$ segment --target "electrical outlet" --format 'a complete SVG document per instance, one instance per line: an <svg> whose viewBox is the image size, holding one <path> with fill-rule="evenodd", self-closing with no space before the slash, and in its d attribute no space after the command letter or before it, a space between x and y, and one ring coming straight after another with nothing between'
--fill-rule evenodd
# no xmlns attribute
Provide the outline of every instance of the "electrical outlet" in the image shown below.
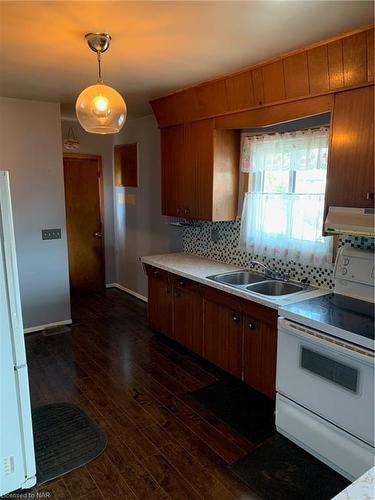
<svg viewBox="0 0 375 500"><path fill-rule="evenodd" d="M218 228L214 227L211 230L211 241L215 242L216 244L220 239L220 233Z"/></svg>
<svg viewBox="0 0 375 500"><path fill-rule="evenodd" d="M61 229L59 228L55 229L42 229L42 239L45 240L57 239L61 239Z"/></svg>

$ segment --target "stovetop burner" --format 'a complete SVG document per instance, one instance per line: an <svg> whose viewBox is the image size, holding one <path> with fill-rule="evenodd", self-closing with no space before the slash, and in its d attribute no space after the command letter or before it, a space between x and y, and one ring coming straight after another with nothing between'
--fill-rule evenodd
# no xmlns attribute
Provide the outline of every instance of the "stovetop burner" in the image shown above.
<svg viewBox="0 0 375 500"><path fill-rule="evenodd" d="M371 340L375 340L374 325L374 304L370 302L365 301L334 293L333 293L305 300L285 307L282 309L290 312L323 325L329 325L334 327L366 338Z"/></svg>

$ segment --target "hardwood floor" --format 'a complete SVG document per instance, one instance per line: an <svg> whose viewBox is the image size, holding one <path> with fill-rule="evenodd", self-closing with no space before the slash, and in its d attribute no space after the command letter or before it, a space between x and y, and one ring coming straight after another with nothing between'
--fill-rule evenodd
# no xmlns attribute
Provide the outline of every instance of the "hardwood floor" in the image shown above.
<svg viewBox="0 0 375 500"><path fill-rule="evenodd" d="M222 378L223 374L197 357L149 329L146 316L146 304L118 290L110 289L102 293L74 297L72 308L74 325L71 332L53 336L45 336L41 333L26 335L32 406L61 401L72 402L84 409L107 432L108 444L106 451L91 463L39 488L38 492L50 494L49 499L144 499L257 499L256 495L229 471L227 465L246 455L254 446L235 432L193 400L189 393Z"/></svg>

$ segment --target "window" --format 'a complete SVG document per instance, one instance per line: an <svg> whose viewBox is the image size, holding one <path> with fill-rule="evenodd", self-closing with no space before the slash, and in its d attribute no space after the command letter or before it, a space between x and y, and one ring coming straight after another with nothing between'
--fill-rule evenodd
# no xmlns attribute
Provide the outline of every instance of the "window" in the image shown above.
<svg viewBox="0 0 375 500"><path fill-rule="evenodd" d="M256 136L244 135L242 139L241 170L248 174L248 191L245 195L241 221L241 246L252 253L273 258L285 259L313 265L329 265L331 261L331 238L322 236L323 216L327 166L328 144L329 133L327 128L312 130Z"/></svg>

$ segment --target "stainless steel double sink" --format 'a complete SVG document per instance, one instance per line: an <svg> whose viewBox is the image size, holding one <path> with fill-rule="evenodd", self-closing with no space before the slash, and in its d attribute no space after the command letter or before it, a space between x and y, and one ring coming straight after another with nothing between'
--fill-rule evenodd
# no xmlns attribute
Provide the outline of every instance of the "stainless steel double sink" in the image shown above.
<svg viewBox="0 0 375 500"><path fill-rule="evenodd" d="M246 270L242 270L238 271L207 276L207 278L217 282L222 283L235 288L254 293L267 296L280 296L294 294L304 292L313 288L292 282L267 278L254 272Z"/></svg>

